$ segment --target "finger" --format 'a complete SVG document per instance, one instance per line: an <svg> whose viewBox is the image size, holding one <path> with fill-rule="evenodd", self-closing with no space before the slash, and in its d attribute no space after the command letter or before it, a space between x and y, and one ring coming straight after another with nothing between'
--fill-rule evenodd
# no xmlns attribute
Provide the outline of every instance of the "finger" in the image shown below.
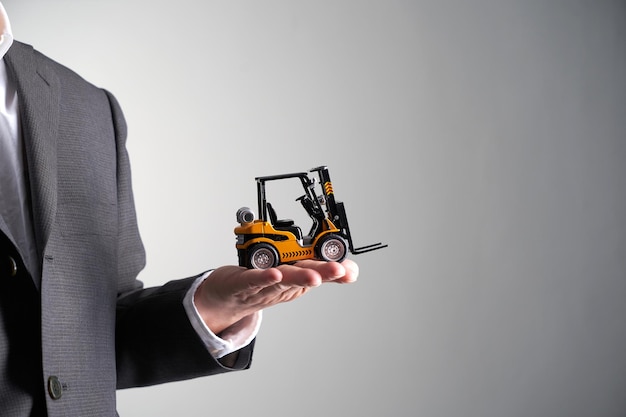
<svg viewBox="0 0 626 417"><path fill-rule="evenodd" d="M339 279L334 281L340 283L352 283L357 281L359 273L359 267L355 262L350 259L347 259L342 262L342 264L345 270L345 275Z"/></svg>
<svg viewBox="0 0 626 417"><path fill-rule="evenodd" d="M323 278L319 272L314 268L304 268L297 264L292 265L286 264L287 265L282 265L277 268L282 273L283 277L279 285L283 289L294 286L297 287L316 287L322 284Z"/></svg>
<svg viewBox="0 0 626 417"><path fill-rule="evenodd" d="M345 273L343 266L341 264L334 262L330 262L315 260L302 260L293 265L303 269L313 270L319 274L323 282L331 281L338 278L342 277Z"/></svg>
<svg viewBox="0 0 626 417"><path fill-rule="evenodd" d="M241 290L251 294L272 286L280 285L280 283L283 279L283 275L281 271L275 268L272 268L263 270L253 269L247 269L243 271L240 277L242 285L246 286Z"/></svg>
<svg viewBox="0 0 626 417"><path fill-rule="evenodd" d="M306 260L296 263L297 266L304 268L309 268L315 270L321 275L323 282L350 283L356 281L358 276L358 265L353 261L349 259L345 259L342 263L313 260Z"/></svg>

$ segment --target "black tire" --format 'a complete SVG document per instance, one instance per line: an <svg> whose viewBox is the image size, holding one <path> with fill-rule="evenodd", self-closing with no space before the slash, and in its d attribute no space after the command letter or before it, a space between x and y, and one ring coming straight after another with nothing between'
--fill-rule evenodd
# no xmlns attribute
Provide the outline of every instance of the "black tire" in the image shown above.
<svg viewBox="0 0 626 417"><path fill-rule="evenodd" d="M248 255L248 267L252 269L268 269L277 266L279 260L278 253L272 245L265 243L258 243L250 248Z"/></svg>
<svg viewBox="0 0 626 417"><path fill-rule="evenodd" d="M341 262L347 257L347 247L346 240L341 236L333 234L329 234L321 239L316 248L316 254L319 260Z"/></svg>

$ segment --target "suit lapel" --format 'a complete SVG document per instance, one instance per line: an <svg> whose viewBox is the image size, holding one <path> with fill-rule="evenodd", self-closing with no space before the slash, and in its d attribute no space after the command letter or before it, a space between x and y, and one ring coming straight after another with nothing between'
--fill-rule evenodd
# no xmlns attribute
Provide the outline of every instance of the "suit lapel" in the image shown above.
<svg viewBox="0 0 626 417"><path fill-rule="evenodd" d="M37 245L41 254L43 254L56 213L57 201L57 138L59 115L59 81L56 73L38 58L32 47L15 41L5 56L10 78L16 83L20 110L22 136L24 141L32 200L34 226Z"/></svg>

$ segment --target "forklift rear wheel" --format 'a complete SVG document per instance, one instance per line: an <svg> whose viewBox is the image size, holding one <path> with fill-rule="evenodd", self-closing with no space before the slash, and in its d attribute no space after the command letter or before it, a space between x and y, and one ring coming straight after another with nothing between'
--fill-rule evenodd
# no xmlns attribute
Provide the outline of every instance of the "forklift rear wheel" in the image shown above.
<svg viewBox="0 0 626 417"><path fill-rule="evenodd" d="M255 269L268 269L274 267L278 265L278 254L275 248L269 244L265 243L260 243L253 246L249 252L249 267Z"/></svg>
<svg viewBox="0 0 626 417"><path fill-rule="evenodd" d="M346 258L347 252L347 247L345 239L343 237L336 235L329 235L324 237L318 246L318 254L319 258L325 261L329 261L340 262Z"/></svg>

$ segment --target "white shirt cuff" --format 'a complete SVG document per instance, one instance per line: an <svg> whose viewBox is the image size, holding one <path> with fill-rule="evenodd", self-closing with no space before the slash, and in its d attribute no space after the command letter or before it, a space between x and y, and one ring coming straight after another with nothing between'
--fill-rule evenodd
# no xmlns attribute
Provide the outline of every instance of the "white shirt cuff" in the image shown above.
<svg viewBox="0 0 626 417"><path fill-rule="evenodd" d="M248 345L257 336L262 320L262 311L256 313L245 317L224 330L219 337L212 332L202 319L194 303L194 296L197 289L202 282L209 276L212 271L208 271L197 279L187 293L183 301L184 307L191 323L193 327L213 357L217 359L221 358Z"/></svg>

